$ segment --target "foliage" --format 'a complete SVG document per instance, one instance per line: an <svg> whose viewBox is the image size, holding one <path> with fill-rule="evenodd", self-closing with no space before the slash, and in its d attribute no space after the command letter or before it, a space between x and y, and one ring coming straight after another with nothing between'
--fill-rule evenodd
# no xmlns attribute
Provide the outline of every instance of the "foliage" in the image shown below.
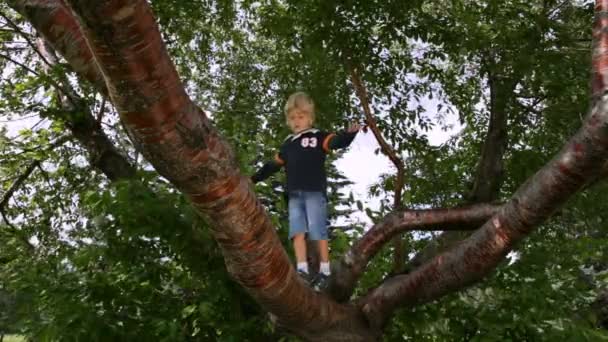
<svg viewBox="0 0 608 342"><path fill-rule="evenodd" d="M408 180L403 202L414 208L461 205L470 189L491 112L488 79L512 80L515 86L502 93L508 111L509 135L501 199L505 199L555 152L578 125L588 102L587 91L591 5L554 1L367 1L363 2L241 1L195 1L153 0L152 4L167 45L190 94L209 112L219 130L233 143L242 169L249 173L273 155L286 133L282 111L283 99L293 90L306 89L317 101L321 129L339 129L348 121L361 119L345 64L360 65L383 134L406 158ZM1 58L0 113L2 120L20 120L20 132L0 132L0 186L3 194L34 159L42 163L13 196L4 213L10 222L0 227L0 290L11 294L11 321L0 315L0 328L7 323L35 340L277 340L280 336L252 300L228 277L215 244L209 235L198 236L200 259L181 259L179 248L189 248L181 232L207 224L194 216L183 198L138 157L108 103L63 65L46 72L24 37L35 39L33 31L2 3L1 53L30 66L36 74ZM445 341L552 340L595 341L608 339L589 307L599 289L607 287L608 259L604 184L581 193L558 215L517 248L517 252L483 283L430 304L399 313L387 329L387 340ZM84 149L66 136L64 112L48 81L66 74L94 113L98 113L105 132L138 169L138 179L113 184L92 168ZM288 248L286 219L280 178L256 188ZM393 174L386 174L369 191L381 201L378 209L362 202L359 207L375 220L390 212ZM356 293L362 294L390 273L391 250L387 247L371 263ZM332 219L348 215L352 198L340 192L349 182L331 168ZM441 146L430 145L427 135L430 128L442 128L447 116L457 116L463 129ZM362 233L362 227L337 227L333 232L332 256L337 259ZM423 248L433 233L408 236L410 257ZM23 32L16 32L6 19L16 22ZM36 247L30 251L24 239Z"/></svg>

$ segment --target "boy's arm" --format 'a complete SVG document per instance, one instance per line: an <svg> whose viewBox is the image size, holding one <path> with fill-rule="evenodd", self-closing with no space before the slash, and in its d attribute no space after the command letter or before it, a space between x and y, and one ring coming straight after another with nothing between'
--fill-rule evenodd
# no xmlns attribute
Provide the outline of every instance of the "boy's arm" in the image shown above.
<svg viewBox="0 0 608 342"><path fill-rule="evenodd" d="M348 130L330 134L324 139L323 147L326 152L330 152L328 151L347 147L351 144L354 139L360 128L359 124L354 124L349 127Z"/></svg>
<svg viewBox="0 0 608 342"><path fill-rule="evenodd" d="M273 174L279 171L280 169L285 163L280 157L278 153L275 157L275 159L267 162L250 178L254 184L261 181L265 180Z"/></svg>

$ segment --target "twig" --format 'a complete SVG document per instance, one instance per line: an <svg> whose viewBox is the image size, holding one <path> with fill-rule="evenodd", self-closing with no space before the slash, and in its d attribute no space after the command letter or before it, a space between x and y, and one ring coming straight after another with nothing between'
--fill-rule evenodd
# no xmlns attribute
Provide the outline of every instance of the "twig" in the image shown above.
<svg viewBox="0 0 608 342"><path fill-rule="evenodd" d="M20 62L17 61L6 55L2 54L0 54L0 57L5 59L21 67L27 71L37 76L41 77L41 75L39 73L25 65Z"/></svg>
<svg viewBox="0 0 608 342"><path fill-rule="evenodd" d="M397 169L397 180L395 186L395 197L394 202L396 211L402 207L401 199L401 195L404 182L404 164L402 160L395 151L386 141L382 136L382 135L371 112L369 101L366 89L362 83L355 67L352 65L348 65L354 87L363 107L367 125L372 131L381 148L381 150L391 161Z"/></svg>
<svg viewBox="0 0 608 342"><path fill-rule="evenodd" d="M358 68L353 65L352 62L347 60L347 67L351 75L351 79L357 95L362 103L367 125L372 131L377 141L381 148L382 153L386 155L396 167L397 171L394 193L394 201L393 210L400 210L402 207L402 192L404 185L404 176L405 170L403 161L397 154L395 150L386 142L381 133L372 114L366 89L363 84L357 72ZM393 255L394 269L395 272L400 272L403 267L404 257L402 238L399 236L393 240L393 245L395 250Z"/></svg>
<svg viewBox="0 0 608 342"><path fill-rule="evenodd" d="M39 73L20 62L17 61L6 55L2 54L0 54L0 58L3 58L21 67L27 71L35 75L36 76L47 79L49 83L59 91L60 91L68 96L69 96L65 90L56 82L50 78L39 74Z"/></svg>
<svg viewBox="0 0 608 342"><path fill-rule="evenodd" d="M18 26L17 24L16 24L2 12L0 12L0 16L2 16L7 22L17 33L24 38L27 43L39 56L47 65L51 66L51 65L48 61L42 54L30 39Z"/></svg>
<svg viewBox="0 0 608 342"><path fill-rule="evenodd" d="M103 118L105 105L106 105L106 98L102 96L102 102L97 116L96 121L99 125L100 124Z"/></svg>
<svg viewBox="0 0 608 342"><path fill-rule="evenodd" d="M9 221L5 211L7 205L13 195L23 184L26 180L33 172L37 168L44 172L44 171L41 167L41 160L35 160L29 164L24 172L19 176L16 179L6 192L4 193L0 202L0 213L6 224L13 233L18 236L27 247L31 250L35 249L29 242L21 233L22 232ZM69 136L62 136L48 147L53 148L62 144L71 138Z"/></svg>
<svg viewBox="0 0 608 342"><path fill-rule="evenodd" d="M36 167L40 164L40 160L35 160L26 168L25 172L20 175L4 194L0 202L0 211L4 214L4 209L7 204L14 193L25 181L32 173Z"/></svg>
<svg viewBox="0 0 608 342"><path fill-rule="evenodd" d="M0 210L0 214L8 227L10 232L17 236L28 250L29 252L33 252L35 248L29 241L26 236L23 235L23 232L13 225L8 219L4 211L5 210Z"/></svg>

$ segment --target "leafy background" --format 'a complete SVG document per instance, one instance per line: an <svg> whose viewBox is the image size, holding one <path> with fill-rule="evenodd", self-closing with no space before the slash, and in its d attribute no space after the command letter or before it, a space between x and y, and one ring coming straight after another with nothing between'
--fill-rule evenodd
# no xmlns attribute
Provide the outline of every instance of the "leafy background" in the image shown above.
<svg viewBox="0 0 608 342"><path fill-rule="evenodd" d="M281 109L284 100L293 90L306 90L317 100L319 128L333 130L362 116L344 63L359 64L383 135L406 157L407 175L404 205L415 208L462 205L474 181L474 172L490 118L489 76L515 82L515 88L500 94L508 112L508 141L500 199L507 199L519 184L541 167L578 127L590 101L588 95L592 3L576 1L332 1L195 1L153 0L152 6L172 57L190 95L211 114L215 125L234 146L242 169L250 174L272 155L287 131ZM116 112L91 86L78 79L65 63L46 70L27 40L34 41L37 34L4 3L0 5L0 62L2 69L0 88L0 186L3 196L34 160L40 163L6 205L0 235L0 333L17 333L37 341L121 340L202 341L293 340L270 324L265 313L227 276L222 259L210 235L196 236L196 250L181 254L193 245L185 238L191 227L208 224L194 215L185 200L138 155L118 121ZM578 195L550 221L534 232L486 281L432 303L398 313L386 329L386 340L466 341L607 341L607 322L597 298L608 286L608 239L605 184L597 183ZM49 82L66 77L92 113L98 114L105 132L138 169L137 179L112 183L94 167L86 151L67 133L65 110ZM331 165L332 258L338 258L364 230L364 225L343 221L353 210L365 212L372 221L390 212L394 175L390 170L369 187L370 199L355 204L346 189L351 183ZM289 250L281 176L256 188ZM391 250L388 246L373 260L356 293L362 294L391 271ZM432 128L448 129L447 121L456 116L462 128L441 146L430 145L427 133ZM409 256L421 250L435 234L407 235ZM16 123L25 126L15 136L5 128Z"/></svg>

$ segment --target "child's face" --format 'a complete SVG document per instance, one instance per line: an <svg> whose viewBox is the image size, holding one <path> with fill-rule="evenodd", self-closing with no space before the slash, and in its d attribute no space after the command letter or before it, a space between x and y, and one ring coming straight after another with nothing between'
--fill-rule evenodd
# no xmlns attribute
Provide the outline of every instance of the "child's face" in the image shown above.
<svg viewBox="0 0 608 342"><path fill-rule="evenodd" d="M312 121L310 113L303 111L299 109L294 109L289 112L287 119L287 123L289 127L293 133L297 133L312 127Z"/></svg>

